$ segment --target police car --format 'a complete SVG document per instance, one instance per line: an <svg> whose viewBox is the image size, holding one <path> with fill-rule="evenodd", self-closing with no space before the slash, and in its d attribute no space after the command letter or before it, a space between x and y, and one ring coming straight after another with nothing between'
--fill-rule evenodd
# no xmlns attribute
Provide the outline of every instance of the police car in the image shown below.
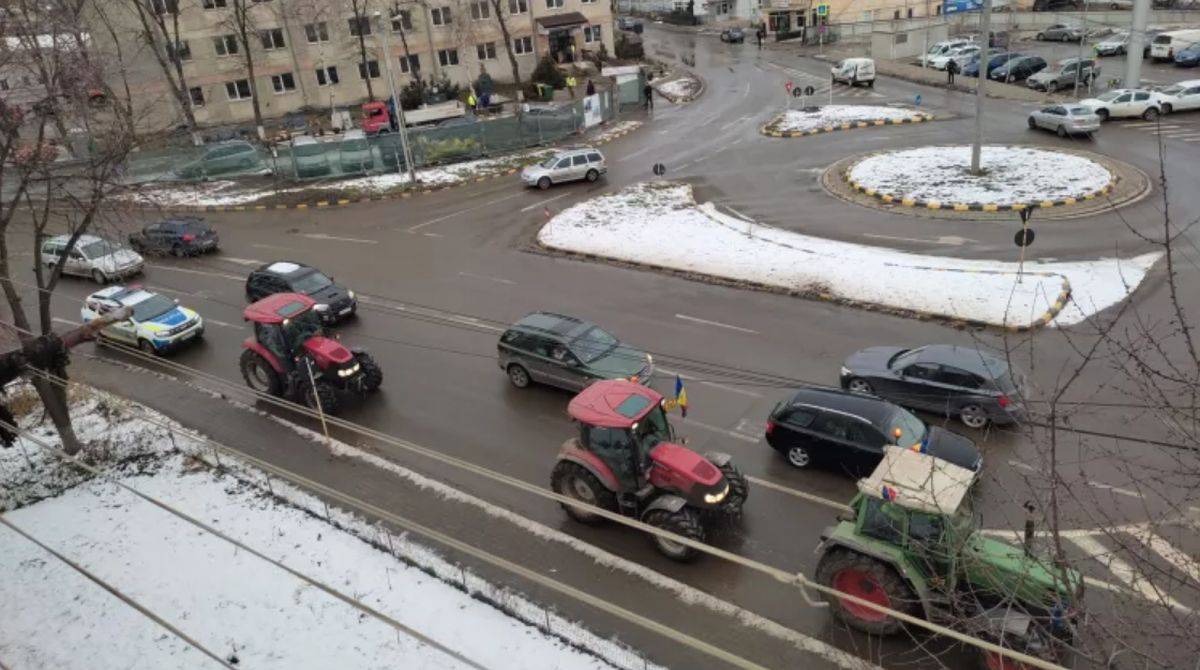
<svg viewBox="0 0 1200 670"><path fill-rule="evenodd" d="M88 296L81 311L81 318L85 323L123 308L130 308L132 312L130 318L105 327L100 334L104 337L137 347L146 353L161 354L201 337L204 329L203 319L194 311L178 305L177 301L162 295L148 291L138 286L113 286L98 291Z"/></svg>

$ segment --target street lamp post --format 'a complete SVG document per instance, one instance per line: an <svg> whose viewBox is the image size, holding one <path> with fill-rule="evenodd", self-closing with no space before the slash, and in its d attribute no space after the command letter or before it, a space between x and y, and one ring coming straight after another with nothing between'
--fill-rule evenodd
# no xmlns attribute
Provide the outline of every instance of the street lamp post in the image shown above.
<svg viewBox="0 0 1200 670"><path fill-rule="evenodd" d="M408 140L405 118L401 103L397 95L391 62L391 55L388 36L390 31L390 26L382 20L382 12L376 11L373 16L380 19L380 30L382 37L385 65L387 72L390 93L399 128L402 149L411 184L417 182L413 160ZM394 15L399 12L393 10L390 14Z"/></svg>
<svg viewBox="0 0 1200 670"><path fill-rule="evenodd" d="M981 157L983 137L985 100L986 100L987 65L989 61L990 27L992 0L983 0L981 11L980 32L980 71L977 77L976 100L975 137L972 149L971 164L971 173L977 175L981 174Z"/></svg>

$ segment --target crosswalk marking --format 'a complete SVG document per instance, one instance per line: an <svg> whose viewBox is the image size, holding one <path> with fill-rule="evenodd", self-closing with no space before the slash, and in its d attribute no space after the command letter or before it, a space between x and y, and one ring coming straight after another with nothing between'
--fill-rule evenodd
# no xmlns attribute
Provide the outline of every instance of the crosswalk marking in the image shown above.
<svg viewBox="0 0 1200 670"><path fill-rule="evenodd" d="M1186 576L1195 582L1200 583L1200 564L1195 560L1160 536L1148 530L1135 535L1135 537Z"/></svg>
<svg viewBox="0 0 1200 670"><path fill-rule="evenodd" d="M1139 593L1147 600L1151 602L1163 602L1180 611L1190 613L1192 610L1169 595L1161 592L1150 582L1139 575L1131 565L1118 557L1093 536L1076 536L1068 539L1092 558L1107 568L1114 576Z"/></svg>

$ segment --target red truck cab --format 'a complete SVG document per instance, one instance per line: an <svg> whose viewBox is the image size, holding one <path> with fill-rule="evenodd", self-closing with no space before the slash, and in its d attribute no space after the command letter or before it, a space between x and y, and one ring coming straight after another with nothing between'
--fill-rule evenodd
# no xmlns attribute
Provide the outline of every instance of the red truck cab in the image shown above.
<svg viewBox="0 0 1200 670"><path fill-rule="evenodd" d="M368 135L373 135L383 133L391 132L392 128L391 116L385 103L377 101L370 101L362 104L362 130Z"/></svg>

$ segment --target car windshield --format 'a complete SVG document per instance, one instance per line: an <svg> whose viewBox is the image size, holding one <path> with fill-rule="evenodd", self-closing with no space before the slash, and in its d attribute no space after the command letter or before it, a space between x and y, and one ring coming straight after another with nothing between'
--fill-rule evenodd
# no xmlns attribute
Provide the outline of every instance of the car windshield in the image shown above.
<svg viewBox="0 0 1200 670"><path fill-rule="evenodd" d="M320 321L315 312L309 310L295 317L284 320L282 325L284 334L290 346L294 346L305 341L311 337L320 334L322 330Z"/></svg>
<svg viewBox="0 0 1200 670"><path fill-rule="evenodd" d="M671 440L671 433L669 424L661 406L656 406L638 422L636 432L637 440L644 454L661 442Z"/></svg>
<svg viewBox="0 0 1200 670"><path fill-rule="evenodd" d="M291 286L294 291L310 295L331 285L332 281L322 273L318 271L314 271L292 280Z"/></svg>
<svg viewBox="0 0 1200 670"><path fill-rule="evenodd" d="M1161 93L1167 95L1179 95L1184 89L1184 87L1179 85L1173 85L1161 90Z"/></svg>
<svg viewBox="0 0 1200 670"><path fill-rule="evenodd" d="M1125 91L1117 90L1105 93L1097 97L1098 100L1105 102L1111 102L1124 93Z"/></svg>
<svg viewBox="0 0 1200 670"><path fill-rule="evenodd" d="M144 322L156 318L176 308L175 302L171 299L161 295L155 295L140 302L133 306L133 318L139 322Z"/></svg>
<svg viewBox="0 0 1200 670"><path fill-rule="evenodd" d="M81 250L85 256L92 259L110 255L119 250L119 246L107 240L98 240L83 246Z"/></svg>
<svg viewBox="0 0 1200 670"><path fill-rule="evenodd" d="M619 341L613 336L597 326L593 326L572 340L569 347L584 363L592 363L605 355L618 345Z"/></svg>
<svg viewBox="0 0 1200 670"><path fill-rule="evenodd" d="M925 425L919 418L907 411L898 408L888 421L887 438L892 439L894 444L906 448L921 444L925 438L927 430Z"/></svg>
<svg viewBox="0 0 1200 670"><path fill-rule="evenodd" d="M891 358L888 362L888 368L902 368L916 361L917 357L924 347L920 348L900 351Z"/></svg>
<svg viewBox="0 0 1200 670"><path fill-rule="evenodd" d="M554 167L556 163L560 160L560 156L551 156L539 164L541 167L549 169Z"/></svg>
<svg viewBox="0 0 1200 670"><path fill-rule="evenodd" d="M1070 115L1087 115L1091 114L1091 110L1087 108L1083 107L1070 107L1066 109Z"/></svg>

